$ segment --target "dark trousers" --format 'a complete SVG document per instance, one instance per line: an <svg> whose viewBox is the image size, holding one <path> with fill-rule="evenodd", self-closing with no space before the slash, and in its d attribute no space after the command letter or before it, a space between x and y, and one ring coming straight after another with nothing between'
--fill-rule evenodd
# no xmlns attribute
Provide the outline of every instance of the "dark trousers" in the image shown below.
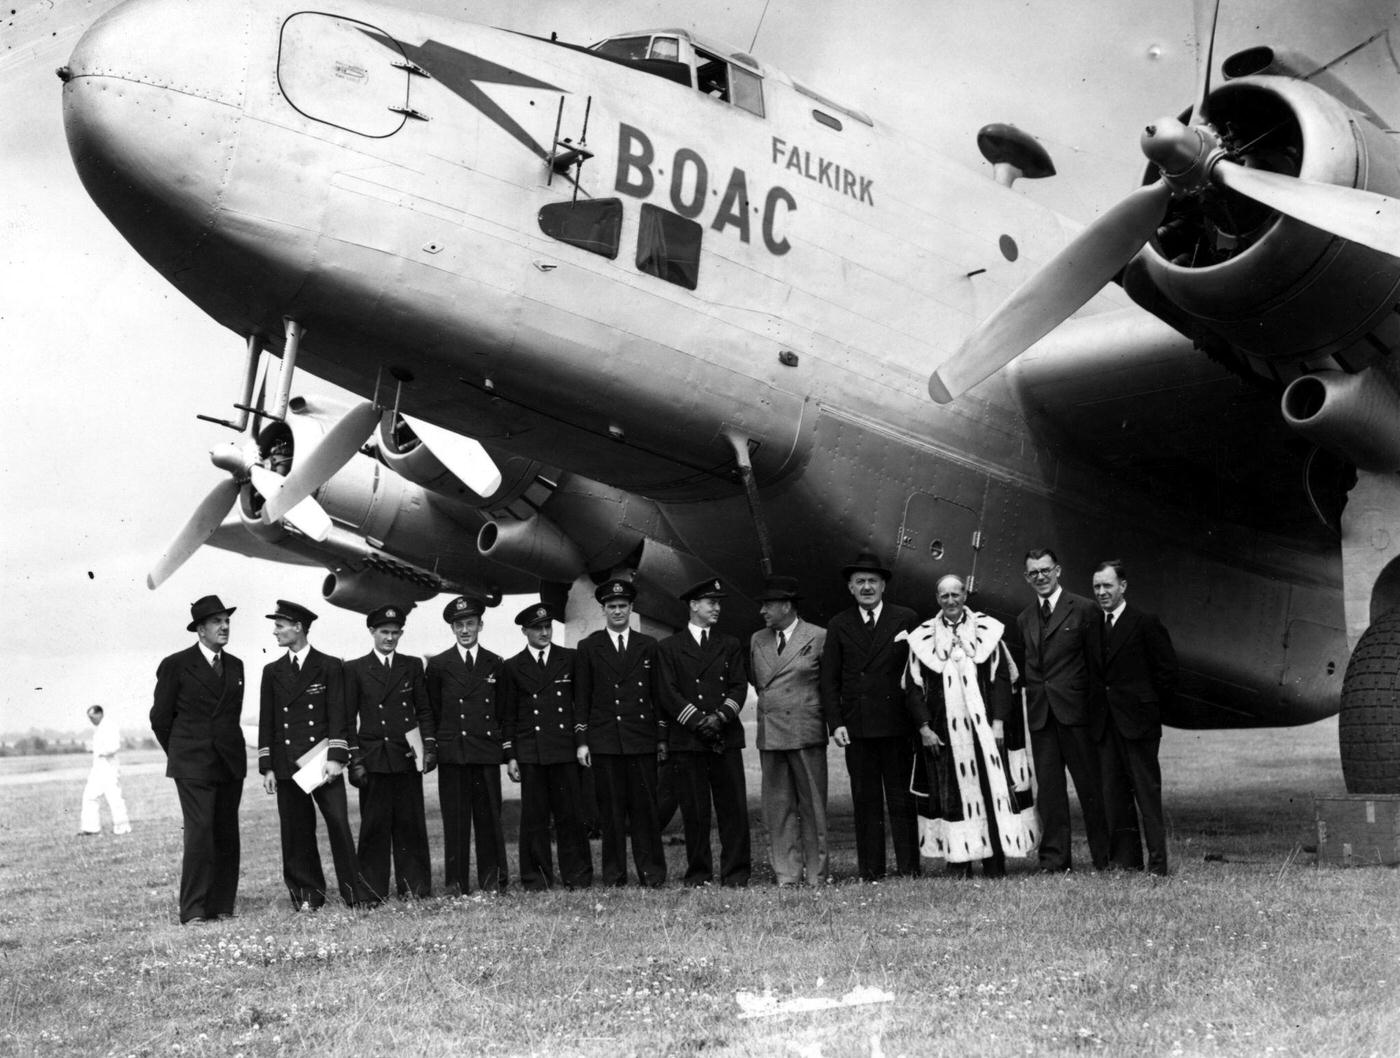
<svg viewBox="0 0 1400 1058"><path fill-rule="evenodd" d="M657 762L654 753L636 754L594 754L591 762L598 793L602 836L602 885L625 886L627 881L626 843L630 837L633 860L639 884L652 887L664 886L667 872L656 805L658 778Z"/></svg>
<svg viewBox="0 0 1400 1058"><path fill-rule="evenodd" d="M569 889L588 888L592 881L591 851L580 811L579 765L574 762L543 764L519 762L521 793L521 812L519 838L519 873L521 884L527 890L538 891L553 887L555 883L551 854L551 818L558 854L560 879Z"/></svg>
<svg viewBox="0 0 1400 1058"><path fill-rule="evenodd" d="M240 840L238 814L244 779L240 776L220 782L176 778L175 782L183 816L183 854L179 912L181 923L233 914L240 867Z"/></svg>
<svg viewBox="0 0 1400 1058"><path fill-rule="evenodd" d="M678 809L678 799L674 777L673 757L669 756L667 760L657 764L656 809L658 829L664 831L670 824L674 818Z"/></svg>
<svg viewBox="0 0 1400 1058"><path fill-rule="evenodd" d="M1066 769L1072 778L1083 816L1092 861L1095 869L1104 869L1108 863L1108 832L1100 785L1101 780L1097 748L1088 727L1062 725L1050 711L1044 728L1030 733L1037 785L1037 806L1042 822L1043 834L1039 848L1039 867L1044 870L1061 871L1071 869L1071 828Z"/></svg>
<svg viewBox="0 0 1400 1058"><path fill-rule="evenodd" d="M325 903L326 886L317 840L316 811L318 807L325 822L340 894L348 907L378 902L360 874L353 835L349 821L344 779L338 777L307 794L291 778L278 780L277 791L284 879L294 908L318 908Z"/></svg>
<svg viewBox="0 0 1400 1058"><path fill-rule="evenodd" d="M1160 737L1128 739L1119 734L1110 718L1098 747L1105 804L1105 812L1110 839L1109 855L1112 866L1139 871L1143 868L1142 838L1146 838L1148 871L1160 874L1167 873L1167 853L1165 825L1161 797L1161 776L1158 755Z"/></svg>
<svg viewBox="0 0 1400 1058"><path fill-rule="evenodd" d="M478 887L488 891L504 891L508 883L506 848L501 812L500 764L449 764L438 765L439 791L444 829L445 888L450 896L469 892L468 874L471 833L474 826Z"/></svg>
<svg viewBox="0 0 1400 1058"><path fill-rule="evenodd" d="M391 856L395 875L395 890L398 896L410 895L425 898L431 895L431 868L421 773L413 772L369 773L359 790L360 828L358 855L363 876L376 897L381 900L388 899Z"/></svg>
<svg viewBox="0 0 1400 1058"><path fill-rule="evenodd" d="M714 880L711 846L711 801L717 817L721 849L720 882L726 886L746 886L751 872L750 838L745 778L741 750L736 747L717 753L710 751L684 751L671 753L675 788L683 823L687 861L685 885L700 885Z"/></svg>
<svg viewBox="0 0 1400 1058"><path fill-rule="evenodd" d="M856 836L858 873L862 880L871 881L883 878L886 873L886 846L884 816L888 812L897 875L920 874L916 812L910 786L913 763L913 742L907 735L853 739L844 751L850 780Z"/></svg>

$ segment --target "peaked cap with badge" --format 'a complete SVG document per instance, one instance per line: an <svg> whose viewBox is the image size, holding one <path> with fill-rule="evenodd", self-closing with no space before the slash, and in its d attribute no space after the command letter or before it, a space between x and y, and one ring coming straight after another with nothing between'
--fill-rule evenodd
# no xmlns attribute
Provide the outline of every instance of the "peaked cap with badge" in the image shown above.
<svg viewBox="0 0 1400 1058"><path fill-rule="evenodd" d="M408 613L408 608L393 604L388 604L369 613L366 620L367 627L373 630L388 624L396 624L402 627L405 623Z"/></svg>
<svg viewBox="0 0 1400 1058"><path fill-rule="evenodd" d="M693 586L678 597L683 601L690 602L708 598L723 598L727 597L720 580L716 578L709 578Z"/></svg>
<svg viewBox="0 0 1400 1058"><path fill-rule="evenodd" d="M613 579L603 583L595 591L595 598L601 605L617 599L623 599L629 602L634 601L637 596L637 589L631 582L621 579Z"/></svg>
<svg viewBox="0 0 1400 1058"><path fill-rule="evenodd" d="M541 602L530 605L515 616L515 623L522 628L528 628L543 624L552 624L556 618L553 609L548 605Z"/></svg>
<svg viewBox="0 0 1400 1058"><path fill-rule="evenodd" d="M318 615L297 603L279 599L276 603L275 611L266 615L268 619L280 619L288 621L301 623L304 629L309 629L310 625L316 620Z"/></svg>
<svg viewBox="0 0 1400 1058"><path fill-rule="evenodd" d="M472 616L483 616L486 609L486 604L485 600L475 596L459 596L448 603L443 612L443 620L450 624L456 620Z"/></svg>

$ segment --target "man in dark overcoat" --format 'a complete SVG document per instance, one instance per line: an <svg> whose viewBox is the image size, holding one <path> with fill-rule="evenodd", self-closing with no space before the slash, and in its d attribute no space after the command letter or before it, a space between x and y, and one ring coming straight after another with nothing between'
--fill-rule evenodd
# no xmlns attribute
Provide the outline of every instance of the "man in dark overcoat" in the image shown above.
<svg viewBox="0 0 1400 1058"><path fill-rule="evenodd" d="M581 758L585 756L586 725L575 701L575 651L552 644L555 613L543 601L526 607L515 618L527 640L526 648L505 661L504 704L508 775L521 785L521 812L519 836L519 869L521 886L535 892L555 886L551 852L551 830L557 845L560 881L569 889L588 888L592 880L591 850L581 812Z"/></svg>
<svg viewBox="0 0 1400 1058"><path fill-rule="evenodd" d="M503 831L500 771L508 749L500 698L503 670L501 657L478 644L486 602L475 596L461 596L449 602L442 613L456 640L453 646L427 660L426 683L437 738L439 790L444 830L445 889L450 896L469 893L469 852L474 828L478 886L485 892L505 891L508 881L505 839Z"/></svg>
<svg viewBox="0 0 1400 1058"><path fill-rule="evenodd" d="M859 878L874 882L886 876L885 814L887 809L897 875L920 874L916 807L909 787L915 752L911 725L901 681L906 667L907 647L895 637L919 625L915 612L884 600L891 573L873 553L864 552L841 572L856 605L835 615L828 624L821 668L822 699L826 722L836 744L844 748L854 810Z"/></svg>
<svg viewBox="0 0 1400 1058"><path fill-rule="evenodd" d="M178 918L182 924L233 916L240 869L240 841L238 813L247 766L245 742L240 723L244 694L244 664L225 650L235 607L226 607L215 594L193 602L188 630L197 633L197 643L160 661L149 723L167 758L166 775L175 781L183 819L183 856Z"/></svg>
<svg viewBox="0 0 1400 1058"><path fill-rule="evenodd" d="M397 652L408 610L403 606L391 604L372 611L366 621L374 642L369 653L344 664L347 707L353 738L349 775L351 783L358 788L360 819L358 854L365 879L380 900L388 898L391 858L397 895L425 898L431 895L431 868L422 777L436 768L436 741L421 658Z"/></svg>
<svg viewBox="0 0 1400 1058"><path fill-rule="evenodd" d="M750 834L742 750L746 740L739 716L747 691L747 678L742 646L737 638L714 629L725 593L718 579L706 579L679 596L688 604L690 615L687 627L662 641L658 647L660 700L670 722L670 749L684 830L687 861L685 884L698 887L714 880L710 839L712 802L718 824L721 848L720 883L726 886L746 886L751 872Z"/></svg>
<svg viewBox="0 0 1400 1058"><path fill-rule="evenodd" d="M295 910L316 910L326 902L326 884L316 837L316 808L324 818L341 897L349 907L372 906L378 902L361 875L350 824L343 772L349 758L350 723L346 707L342 661L310 646L307 636L316 615L303 605L278 599L276 611L266 616L274 622L274 638L286 653L264 667L261 684L258 758L266 792L277 796L284 880ZM314 785L309 793L294 776L307 767L314 773L303 781Z"/></svg>
<svg viewBox="0 0 1400 1058"><path fill-rule="evenodd" d="M599 586L594 594L604 611L606 625L583 639L577 647L575 699L586 724L583 763L593 772L597 786L602 834L601 865L603 885L624 886L627 881L627 843L629 839L638 883L653 887L664 886L667 871L657 811L658 767L668 754L668 730L656 697L657 663L655 638L631 628L632 605L637 589L625 579L613 579Z"/></svg>

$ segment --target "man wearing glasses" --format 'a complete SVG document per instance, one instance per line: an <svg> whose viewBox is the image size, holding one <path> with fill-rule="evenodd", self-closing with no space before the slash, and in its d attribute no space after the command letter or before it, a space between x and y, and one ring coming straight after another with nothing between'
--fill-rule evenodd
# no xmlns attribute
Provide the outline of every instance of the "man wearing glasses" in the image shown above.
<svg viewBox="0 0 1400 1058"><path fill-rule="evenodd" d="M1024 575L1037 599L1017 617L1024 654L1024 672L1029 726L1043 832L1039 850L1039 869L1050 873L1071 870L1071 829L1065 769L1071 775L1084 819L1091 858L1096 869L1104 869L1108 862L1108 833L1103 804L1096 741L1103 731L1104 716L1091 709L1087 635L1095 620L1101 620L1092 602L1060 588L1060 563L1052 550L1040 547L1026 552Z"/></svg>

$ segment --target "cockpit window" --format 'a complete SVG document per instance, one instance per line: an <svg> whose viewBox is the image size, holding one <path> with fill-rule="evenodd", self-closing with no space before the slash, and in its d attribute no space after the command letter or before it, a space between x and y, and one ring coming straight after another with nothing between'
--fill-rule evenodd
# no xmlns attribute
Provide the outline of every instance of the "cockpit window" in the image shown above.
<svg viewBox="0 0 1400 1058"><path fill-rule="evenodd" d="M655 37L652 42L649 57L653 59L669 61L680 61L679 39L672 37Z"/></svg>
<svg viewBox="0 0 1400 1058"><path fill-rule="evenodd" d="M697 88L702 93L726 102L729 102L729 65L723 60L696 47L695 51L697 63Z"/></svg>
<svg viewBox="0 0 1400 1058"><path fill-rule="evenodd" d="M734 104L760 117L764 116L764 109L762 91L762 79L756 75L737 66L732 66L730 70L732 100Z"/></svg>
<svg viewBox="0 0 1400 1058"><path fill-rule="evenodd" d="M651 39L648 35L610 39L595 45L592 50L602 55L626 61L635 61L648 57L648 48Z"/></svg>

